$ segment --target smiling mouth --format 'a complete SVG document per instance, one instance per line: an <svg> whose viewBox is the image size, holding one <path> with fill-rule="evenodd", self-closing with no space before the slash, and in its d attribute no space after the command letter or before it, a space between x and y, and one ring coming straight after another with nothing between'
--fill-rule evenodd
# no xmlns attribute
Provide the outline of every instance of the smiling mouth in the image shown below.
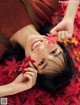
<svg viewBox="0 0 80 105"><path fill-rule="evenodd" d="M40 40L36 40L32 42L31 48L32 50L39 46L42 41Z"/></svg>

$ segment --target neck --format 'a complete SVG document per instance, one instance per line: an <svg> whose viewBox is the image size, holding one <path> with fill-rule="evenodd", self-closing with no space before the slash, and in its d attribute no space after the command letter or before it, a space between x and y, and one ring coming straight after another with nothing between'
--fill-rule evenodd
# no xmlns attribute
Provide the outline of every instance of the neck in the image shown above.
<svg viewBox="0 0 80 105"><path fill-rule="evenodd" d="M34 26L33 25L29 25L25 27L20 30L14 34L10 40L13 41L15 41L21 45L24 50L25 50L26 46L27 39L32 36L35 35L40 35L36 30Z"/></svg>

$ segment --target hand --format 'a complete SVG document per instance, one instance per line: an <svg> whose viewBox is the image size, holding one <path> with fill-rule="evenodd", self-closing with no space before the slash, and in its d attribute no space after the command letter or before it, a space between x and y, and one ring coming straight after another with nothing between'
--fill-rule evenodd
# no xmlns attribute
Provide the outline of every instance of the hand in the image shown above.
<svg viewBox="0 0 80 105"><path fill-rule="evenodd" d="M33 68L29 67L25 69L25 73L24 74L20 73L22 74L18 75L16 79L11 83L13 87L13 94L14 94L27 90L31 88L36 84L37 74L37 70L36 70Z"/></svg>
<svg viewBox="0 0 80 105"><path fill-rule="evenodd" d="M64 18L60 23L51 30L50 31L51 34L53 34L57 32L58 38L61 40L67 39L72 37L73 34L74 22L70 19L69 18L67 19Z"/></svg>

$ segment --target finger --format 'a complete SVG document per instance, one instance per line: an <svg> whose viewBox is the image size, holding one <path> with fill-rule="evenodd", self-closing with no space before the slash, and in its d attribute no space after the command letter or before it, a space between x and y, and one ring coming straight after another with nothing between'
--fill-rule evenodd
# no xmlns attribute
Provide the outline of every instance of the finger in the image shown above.
<svg viewBox="0 0 80 105"><path fill-rule="evenodd" d="M69 34L68 31L65 31L65 39L68 39L69 35L68 37Z"/></svg>
<svg viewBox="0 0 80 105"><path fill-rule="evenodd" d="M33 77L31 75L27 74L26 75L29 80L31 80Z"/></svg>
<svg viewBox="0 0 80 105"><path fill-rule="evenodd" d="M33 77L31 75L27 74L27 77L32 84L33 86L36 82L36 78L33 79Z"/></svg>
<svg viewBox="0 0 80 105"><path fill-rule="evenodd" d="M61 34L60 38L62 39L60 40L63 40L71 38L71 36L68 31L62 31Z"/></svg>
<svg viewBox="0 0 80 105"><path fill-rule="evenodd" d="M27 72L23 74L26 78L28 73L30 75L33 77L35 76L36 78L37 74L32 72L31 72Z"/></svg>
<svg viewBox="0 0 80 105"><path fill-rule="evenodd" d="M66 33L67 32L63 31L61 32L61 36L60 36L62 40L66 39Z"/></svg>
<svg viewBox="0 0 80 105"><path fill-rule="evenodd" d="M55 31L59 32L61 29L62 28L60 23L54 27L50 32L54 34Z"/></svg>
<svg viewBox="0 0 80 105"><path fill-rule="evenodd" d="M33 62L29 62L30 67L33 68L34 68L34 67L32 63Z"/></svg>
<svg viewBox="0 0 80 105"><path fill-rule="evenodd" d="M29 67L24 69L26 71L28 71L32 72L37 73L37 70L33 68Z"/></svg>
<svg viewBox="0 0 80 105"><path fill-rule="evenodd" d="M53 34L58 31L58 26L54 27L51 31L50 29L50 34Z"/></svg>
<svg viewBox="0 0 80 105"><path fill-rule="evenodd" d="M67 38L66 35L66 31L60 31L59 33L58 31L58 36L59 40L63 40Z"/></svg>
<svg viewBox="0 0 80 105"><path fill-rule="evenodd" d="M54 31L54 35L57 35L57 31Z"/></svg>
<svg viewBox="0 0 80 105"><path fill-rule="evenodd" d="M58 33L58 39L61 40L61 38L62 32L60 30Z"/></svg>
<svg viewBox="0 0 80 105"><path fill-rule="evenodd" d="M68 39L72 37L72 36L67 30L66 32L66 39Z"/></svg>

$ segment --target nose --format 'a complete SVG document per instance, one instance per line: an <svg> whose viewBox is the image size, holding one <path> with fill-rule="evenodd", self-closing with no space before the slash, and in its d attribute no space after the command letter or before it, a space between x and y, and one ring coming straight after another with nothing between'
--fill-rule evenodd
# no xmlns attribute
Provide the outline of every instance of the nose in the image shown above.
<svg viewBox="0 0 80 105"><path fill-rule="evenodd" d="M46 45L42 43L41 45L36 48L36 51L35 49L31 55L31 58L33 58L38 61L42 59L42 58L47 59L48 57L48 51Z"/></svg>
<svg viewBox="0 0 80 105"><path fill-rule="evenodd" d="M38 49L40 53L45 59L48 57L48 54L46 46L44 44L40 46L39 47Z"/></svg>

